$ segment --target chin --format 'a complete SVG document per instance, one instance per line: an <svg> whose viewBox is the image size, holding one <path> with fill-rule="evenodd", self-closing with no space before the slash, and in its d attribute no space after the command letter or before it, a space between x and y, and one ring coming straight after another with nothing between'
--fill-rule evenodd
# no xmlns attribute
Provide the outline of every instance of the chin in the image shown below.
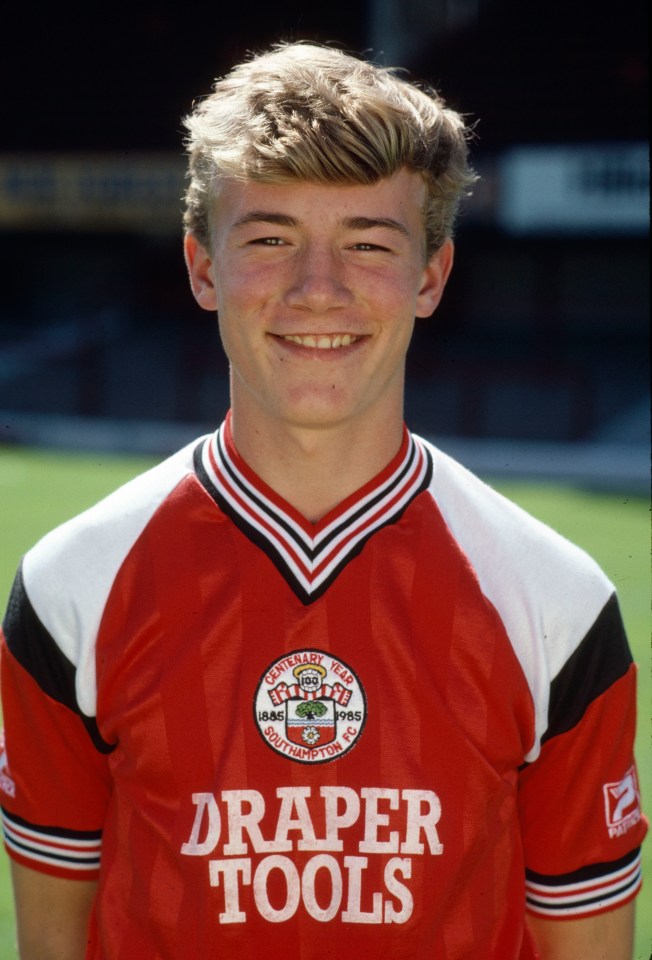
<svg viewBox="0 0 652 960"><path fill-rule="evenodd" d="M297 428L320 430L338 426L352 419L354 413L348 408L331 407L327 409L318 409L302 410L295 408L289 410L285 419L288 424Z"/></svg>

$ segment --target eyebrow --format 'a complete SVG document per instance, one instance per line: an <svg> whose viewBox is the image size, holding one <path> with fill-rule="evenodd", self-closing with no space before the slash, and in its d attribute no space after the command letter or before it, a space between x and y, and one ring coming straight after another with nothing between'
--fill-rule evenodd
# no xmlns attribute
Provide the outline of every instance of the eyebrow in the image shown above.
<svg viewBox="0 0 652 960"><path fill-rule="evenodd" d="M288 215L264 211L258 211L254 210L245 214L234 222L233 226L237 228L252 223L268 223L282 226L293 227L298 225L299 221L295 218Z"/></svg>
<svg viewBox="0 0 652 960"><path fill-rule="evenodd" d="M355 216L342 219L342 224L345 228L356 230L369 230L377 228L383 228L395 231L407 237L411 236L408 230L402 223L391 218ZM262 210L254 210L248 212L236 220L233 226L237 228L252 223L265 223L288 227L296 227L300 225L300 221L293 216Z"/></svg>
<svg viewBox="0 0 652 960"><path fill-rule="evenodd" d="M371 218L359 216L344 219L344 225L349 228L356 230L362 230L378 228L384 228L396 231L408 238L410 235L408 229L402 223L391 218Z"/></svg>

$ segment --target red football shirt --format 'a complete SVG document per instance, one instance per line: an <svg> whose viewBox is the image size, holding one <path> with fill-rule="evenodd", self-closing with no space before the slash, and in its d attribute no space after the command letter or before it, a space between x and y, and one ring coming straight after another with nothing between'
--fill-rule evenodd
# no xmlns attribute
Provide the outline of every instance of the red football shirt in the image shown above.
<svg viewBox="0 0 652 960"><path fill-rule="evenodd" d="M587 916L627 902L640 888L639 846L644 832L632 753L634 672L611 585L586 555L503 499L440 452L406 432L401 451L382 473L317 524L308 523L249 470L232 445L228 420L218 432L186 449L45 538L25 558L6 614L3 671L6 747L0 759L0 781L7 850L19 862L58 876L100 878L88 956L94 960L257 959L262 952L303 960L321 960L325 954L417 960L524 960L535 957L525 931L525 906L541 916Z"/></svg>

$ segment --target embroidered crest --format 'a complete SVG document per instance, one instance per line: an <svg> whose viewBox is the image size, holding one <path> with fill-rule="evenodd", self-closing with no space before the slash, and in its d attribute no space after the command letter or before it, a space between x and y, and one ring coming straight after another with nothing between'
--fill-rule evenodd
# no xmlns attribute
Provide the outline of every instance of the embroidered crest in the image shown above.
<svg viewBox="0 0 652 960"><path fill-rule="evenodd" d="M273 750L294 761L308 764L328 762L344 755L355 745L362 731L366 718L366 699L362 685L350 667L337 657L319 650L298 650L283 656L270 665L259 682L254 701L254 719L263 739Z"/></svg>

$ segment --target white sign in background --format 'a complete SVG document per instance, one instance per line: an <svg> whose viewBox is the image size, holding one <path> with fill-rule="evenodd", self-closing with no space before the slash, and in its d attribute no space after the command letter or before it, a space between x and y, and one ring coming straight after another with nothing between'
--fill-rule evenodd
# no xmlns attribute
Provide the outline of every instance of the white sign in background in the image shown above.
<svg viewBox="0 0 652 960"><path fill-rule="evenodd" d="M498 194L496 218L498 224L512 233L565 233L569 232L639 234L649 230L649 158L647 145L642 143L626 144L615 143L571 146L546 146L516 147L503 154L498 164Z"/></svg>

